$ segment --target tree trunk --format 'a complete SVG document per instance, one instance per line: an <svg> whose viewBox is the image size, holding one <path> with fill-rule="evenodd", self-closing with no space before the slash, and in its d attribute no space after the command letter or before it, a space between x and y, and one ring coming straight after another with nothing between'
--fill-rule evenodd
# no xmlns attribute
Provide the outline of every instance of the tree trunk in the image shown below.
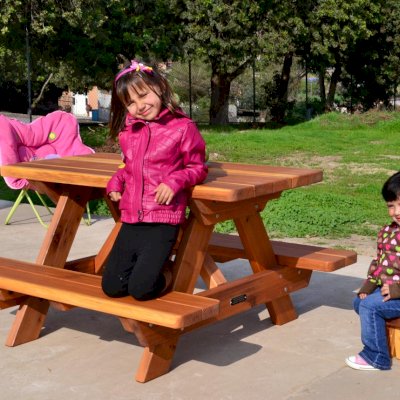
<svg viewBox="0 0 400 400"><path fill-rule="evenodd" d="M336 91L337 85L339 81L341 74L341 66L338 62L335 66L335 67L334 71L331 77L328 94L326 105L326 109L330 112L333 108L334 98Z"/></svg>
<svg viewBox="0 0 400 400"><path fill-rule="evenodd" d="M277 83L277 92L276 90L277 97L274 102L274 106L271 108L271 112L273 119L278 122L283 122L286 112L287 108L288 96L288 91L291 69L293 58L293 53L291 52L285 55L281 73L279 80Z"/></svg>
<svg viewBox="0 0 400 400"><path fill-rule="evenodd" d="M280 99L285 102L287 102L288 98L288 89L290 77L291 69L293 58L293 54L291 51L290 53L286 54L284 58L283 68L282 69L280 86L278 94Z"/></svg>
<svg viewBox="0 0 400 400"><path fill-rule="evenodd" d="M229 99L230 90L231 82L231 78L223 74L219 74L213 69L211 80L211 100L209 116L211 125L225 125L229 123L228 115Z"/></svg>
<svg viewBox="0 0 400 400"><path fill-rule="evenodd" d="M320 70L318 76L319 74L319 85L320 99L323 106L323 108L325 108L326 102L325 80L325 70L324 68Z"/></svg>

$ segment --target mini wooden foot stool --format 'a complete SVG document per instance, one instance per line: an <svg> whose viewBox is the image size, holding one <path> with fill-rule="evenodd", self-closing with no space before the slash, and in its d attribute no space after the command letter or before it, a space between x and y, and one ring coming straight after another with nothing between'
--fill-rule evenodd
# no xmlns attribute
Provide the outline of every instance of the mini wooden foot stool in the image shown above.
<svg viewBox="0 0 400 400"><path fill-rule="evenodd" d="M388 342L389 352L391 356L391 357L395 357L400 360L400 318L394 318L396 319L389 320L386 322Z"/></svg>

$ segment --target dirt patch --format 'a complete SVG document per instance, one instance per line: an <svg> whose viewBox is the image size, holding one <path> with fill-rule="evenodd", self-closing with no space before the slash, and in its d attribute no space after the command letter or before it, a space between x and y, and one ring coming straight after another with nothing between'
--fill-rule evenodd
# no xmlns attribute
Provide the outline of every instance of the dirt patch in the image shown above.
<svg viewBox="0 0 400 400"><path fill-rule="evenodd" d="M285 165L294 165L299 167L312 168L319 168L328 171L330 171L342 166L349 170L353 173L369 174L373 174L379 172L388 172L389 170L380 167L372 168L371 164L359 163L347 163L343 165L341 156L314 156L310 157L307 153L298 152L289 156L280 158L280 161ZM400 158L396 156L384 156L387 158Z"/></svg>
<svg viewBox="0 0 400 400"><path fill-rule="evenodd" d="M281 164L288 166L295 166L301 168L315 168L322 169L326 175L332 178L331 172L338 168L345 168L355 175L369 175L379 173L385 173L389 176L395 172L379 166L374 167L372 164L358 163L350 163L342 164L342 156L315 156L311 157L305 153L299 152L289 156L280 158Z"/></svg>
<svg viewBox="0 0 400 400"><path fill-rule="evenodd" d="M342 157L340 156L314 156L310 157L307 153L298 152L286 157L281 157L279 160L282 165L290 166L291 165L295 166L299 168L317 168L325 170L332 170L342 165L341 163Z"/></svg>
<svg viewBox="0 0 400 400"><path fill-rule="evenodd" d="M349 171L353 174L366 175L370 175L378 173L385 173L389 175L393 174L392 173L391 170L381 167L374 167L369 164L364 164L350 163L346 165L346 169L351 170Z"/></svg>

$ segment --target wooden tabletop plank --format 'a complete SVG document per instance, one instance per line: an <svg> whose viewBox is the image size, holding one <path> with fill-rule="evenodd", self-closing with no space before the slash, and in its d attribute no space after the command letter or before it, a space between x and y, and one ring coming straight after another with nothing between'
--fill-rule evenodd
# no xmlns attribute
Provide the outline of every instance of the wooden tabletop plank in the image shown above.
<svg viewBox="0 0 400 400"><path fill-rule="evenodd" d="M88 155L90 160L97 159L102 159L102 161L107 160L110 162L116 161L119 160L119 161L123 159L122 158L121 153L115 153L97 152L99 153L90 154ZM84 154L83 156L81 156L79 157L86 158Z"/></svg>
<svg viewBox="0 0 400 400"><path fill-rule="evenodd" d="M322 180L322 170L314 169L272 166L266 165L259 165L236 163L227 163L223 162L221 163L211 162L209 165L209 171L216 169L218 174L231 174L231 173L244 175L259 176L257 175L279 178L287 178L292 180L292 188L319 182Z"/></svg>
<svg viewBox="0 0 400 400"><path fill-rule="evenodd" d="M111 175L100 171L92 170L89 171L78 168L74 169L63 167L58 168L55 166L48 168L38 165L29 165L33 163L22 163L14 165L0 167L2 176L13 177L19 177L34 181L69 184L102 188L106 187Z"/></svg>
<svg viewBox="0 0 400 400"><path fill-rule="evenodd" d="M228 175L224 174L216 174L214 175L212 171L206 179L205 183L212 182L236 184L253 187L254 192L255 196L262 196L262 195L274 193L291 188L291 179L283 179L277 180L272 177L268 176L252 175L244 175L236 174L236 172Z"/></svg>
<svg viewBox="0 0 400 400"><path fill-rule="evenodd" d="M226 171L240 171L243 173L248 173L252 174L256 173L263 174L267 173L268 174L272 173L281 174L287 174L287 173L299 175L306 175L319 170L315 169L305 168L300 168L280 166L275 166L259 164L236 163L228 162L208 162L209 169L215 168L220 169Z"/></svg>
<svg viewBox="0 0 400 400"><path fill-rule="evenodd" d="M255 193L254 186L250 185L243 185L227 182L220 182L214 180L210 181L207 181L203 184L195 186L192 190L192 198L199 199L228 202L232 202L255 197Z"/></svg>
<svg viewBox="0 0 400 400"><path fill-rule="evenodd" d="M203 184L195 186L192 190L192 198L218 201L231 202L279 192L296 187L313 184L322 180L322 170L243 164L224 162L209 162L209 175ZM1 175L10 177L23 178L34 181L70 184L100 188L105 188L112 174L122 165L121 155L112 153L96 153L80 156L74 156L48 160L39 160L11 165L2 166L0 170Z"/></svg>
<svg viewBox="0 0 400 400"><path fill-rule="evenodd" d="M111 162L104 161L102 160L86 159L79 157L64 157L66 158L61 158L49 160L38 160L34 162L22 162L17 164L1 166L1 169L6 171L10 169L12 171L15 167L19 167L31 169L46 169L50 171L53 170L57 171L66 168L67 170L80 170L83 174L87 171L102 171L106 174L113 174L118 167L122 163L115 160Z"/></svg>
<svg viewBox="0 0 400 400"><path fill-rule="evenodd" d="M115 172L116 168L115 166L104 164L93 164L93 166L82 164L64 161L63 163L54 163L50 165L31 163L22 163L11 166L7 166L1 167L2 174L6 174L9 170L14 175L23 174L30 178L33 175L39 173L45 173L63 176L63 175L67 176L70 174L79 173L83 176L89 175L94 173L100 176L102 175L110 177Z"/></svg>

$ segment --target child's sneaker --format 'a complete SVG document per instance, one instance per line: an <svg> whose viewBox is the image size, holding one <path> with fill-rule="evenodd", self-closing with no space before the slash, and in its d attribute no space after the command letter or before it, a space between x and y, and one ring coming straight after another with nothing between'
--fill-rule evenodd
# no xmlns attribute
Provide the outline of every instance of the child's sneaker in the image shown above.
<svg viewBox="0 0 400 400"><path fill-rule="evenodd" d="M350 356L345 359L345 363L350 367L357 370L379 370L366 362L361 356L357 355L353 356Z"/></svg>

